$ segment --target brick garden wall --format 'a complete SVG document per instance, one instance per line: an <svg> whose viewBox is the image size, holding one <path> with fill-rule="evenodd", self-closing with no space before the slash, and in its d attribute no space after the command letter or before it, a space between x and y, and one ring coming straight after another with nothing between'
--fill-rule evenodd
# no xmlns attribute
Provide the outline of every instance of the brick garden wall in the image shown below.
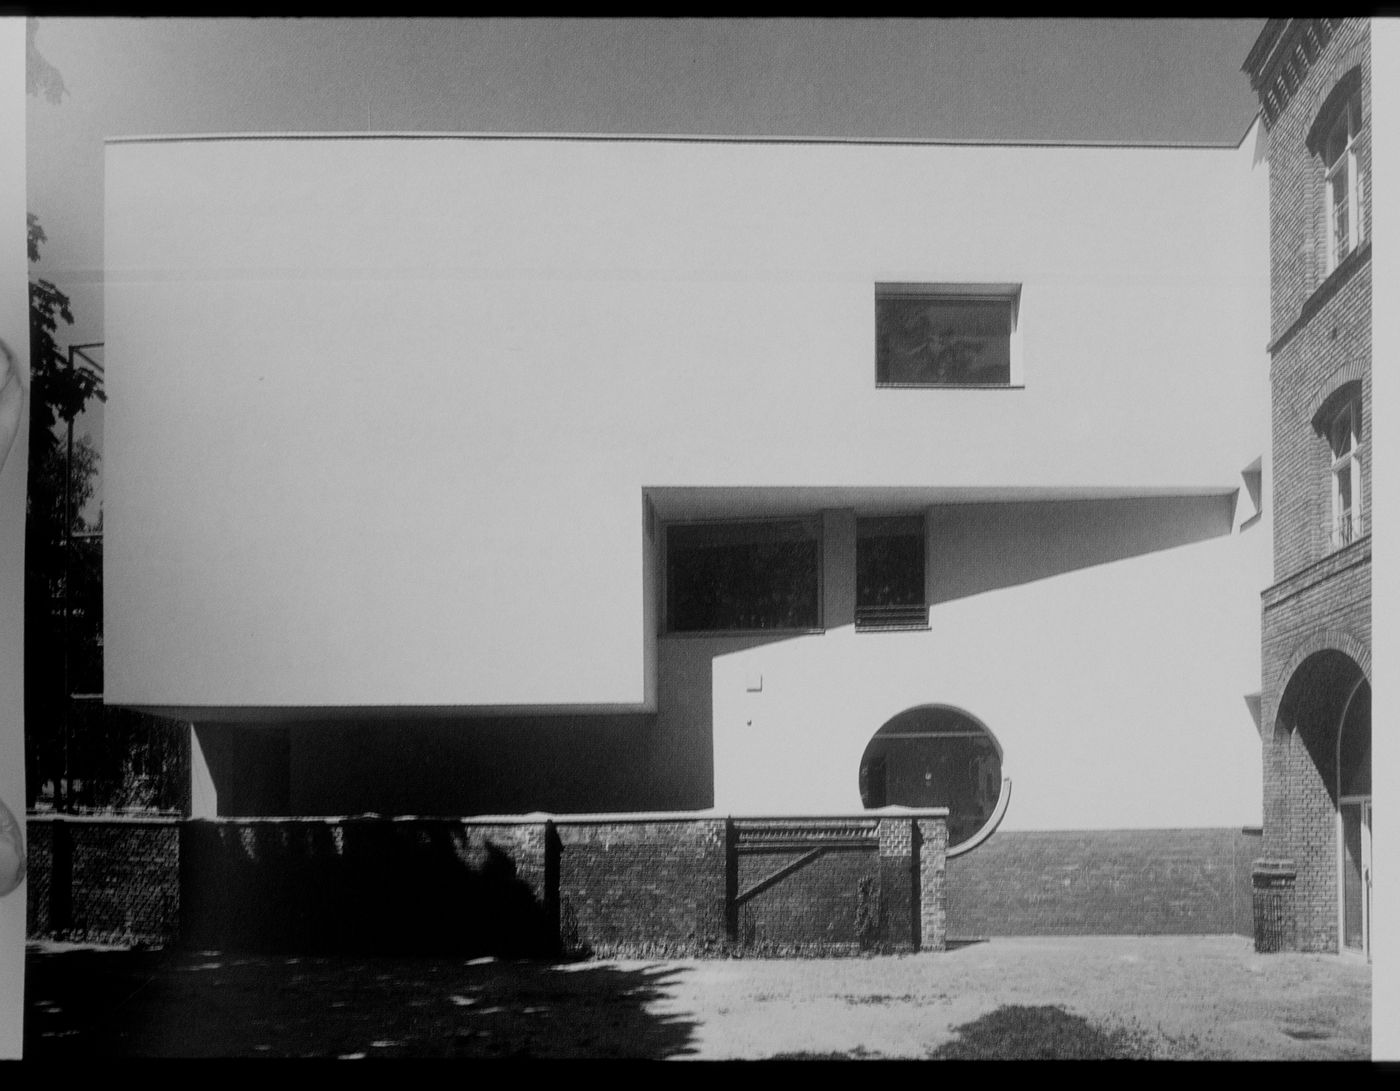
<svg viewBox="0 0 1400 1091"><path fill-rule="evenodd" d="M1230 829L1185 829L1179 830L1071 831L1036 832L1000 831L973 852L947 860L948 937L953 940L1012 935L1125 934L1253 934L1251 864L1259 854L1259 832Z"/></svg>
<svg viewBox="0 0 1400 1091"><path fill-rule="evenodd" d="M861 949L942 949L945 816L923 812L880 817L756 820L685 816L489 819L360 818L168 819L30 817L30 935L126 938L218 949L485 953L511 956L560 953L711 955L741 947L771 953L841 953Z"/></svg>
<svg viewBox="0 0 1400 1091"><path fill-rule="evenodd" d="M727 940L728 847L726 819L642 821L560 821L556 828L558 842L560 919L568 946L586 947L601 953L666 950L702 953L718 950Z"/></svg>
<svg viewBox="0 0 1400 1091"><path fill-rule="evenodd" d="M939 949L944 939L1021 934L1251 933L1250 865L1260 854L1258 832L1227 830L1000 832L974 851L945 862L946 830L939 820L652 818L482 820L456 819L64 819L30 815L30 934L184 943L209 948L425 950L471 953L525 953L548 948L557 936L565 946L605 954L717 954L737 946L761 953L850 953L864 945L893 950Z"/></svg>
<svg viewBox="0 0 1400 1091"><path fill-rule="evenodd" d="M320 951L446 952L468 954L528 955L550 948L553 928L547 885L546 822L489 822L455 819L192 819L184 824L181 844L182 942L198 947Z"/></svg>
<svg viewBox="0 0 1400 1091"><path fill-rule="evenodd" d="M127 818L119 820L73 816L60 817L30 814L27 819L29 842L28 934L103 941L167 943L177 936L180 915L179 854L180 820L173 818Z"/></svg>

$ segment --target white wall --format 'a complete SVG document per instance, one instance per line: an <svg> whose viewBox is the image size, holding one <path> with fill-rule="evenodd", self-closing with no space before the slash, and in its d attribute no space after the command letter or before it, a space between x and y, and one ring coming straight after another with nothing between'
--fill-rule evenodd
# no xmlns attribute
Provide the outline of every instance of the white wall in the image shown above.
<svg viewBox="0 0 1400 1091"><path fill-rule="evenodd" d="M690 674L711 677L717 808L736 813L808 813L859 809L858 767L869 738L894 715L918 704L948 704L972 714L994 732L1004 751L1003 773L1014 781L1005 829L1173 827L1259 824L1261 812L1260 742L1245 696L1259 690L1258 565L1269 548L1268 534L1258 526L1232 533L1230 515L1210 512L1223 502L1206 500L1184 516L1215 536L1144 553L1138 544L1153 521L1130 502L1064 505L1053 519L1026 506L1006 506L1004 535L981 540L989 553L1056 520L1073 525L1086 553L1107 555L1122 545L1129 555L1076 569L1066 557L1055 575L1039 578L1025 555L1010 549L1010 580L984 581L984 590L939 601L941 576L933 571L934 597L928 632L858 633L848 626L736 650L683 637L666 638L676 656L691 650ZM936 511L930 518L933 563L955 512Z"/></svg>
<svg viewBox="0 0 1400 1091"><path fill-rule="evenodd" d="M183 139L109 145L107 172L107 689L112 702L184 707L406 705L565 707L643 705L646 632L638 503L643 487L693 485L1016 487L1052 490L1228 490L1264 443L1247 427L1263 349L1261 191L1243 150L855 145L541 139ZM1022 282L1023 391L878 390L874 387L873 285L878 281Z"/></svg>

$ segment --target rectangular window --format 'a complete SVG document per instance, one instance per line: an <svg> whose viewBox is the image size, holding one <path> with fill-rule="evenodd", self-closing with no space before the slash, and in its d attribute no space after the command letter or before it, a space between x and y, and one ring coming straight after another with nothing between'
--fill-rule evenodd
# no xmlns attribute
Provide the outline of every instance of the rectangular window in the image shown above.
<svg viewBox="0 0 1400 1091"><path fill-rule="evenodd" d="M1329 439L1332 455L1331 469L1332 499L1331 543L1334 548L1341 548L1364 534L1361 517L1363 439L1359 399L1352 399L1333 419L1329 432Z"/></svg>
<svg viewBox="0 0 1400 1091"><path fill-rule="evenodd" d="M925 582L926 531L923 516L857 519L856 560L856 631L912 629L926 629L928 622Z"/></svg>
<svg viewBox="0 0 1400 1091"><path fill-rule="evenodd" d="M1357 140L1361 124L1359 95L1351 99L1329 132L1324 149L1324 163L1326 168L1328 215L1328 273L1359 245L1364 236L1362 217L1362 186L1358 161Z"/></svg>
<svg viewBox="0 0 1400 1091"><path fill-rule="evenodd" d="M667 631L674 633L818 629L821 624L820 597L820 519L796 519L741 523L698 523L669 525L666 529Z"/></svg>
<svg viewBox="0 0 1400 1091"><path fill-rule="evenodd" d="M905 386L1010 386L1013 381L1013 345L1020 291L1015 285L943 285L885 284L876 286L876 369L878 385Z"/></svg>

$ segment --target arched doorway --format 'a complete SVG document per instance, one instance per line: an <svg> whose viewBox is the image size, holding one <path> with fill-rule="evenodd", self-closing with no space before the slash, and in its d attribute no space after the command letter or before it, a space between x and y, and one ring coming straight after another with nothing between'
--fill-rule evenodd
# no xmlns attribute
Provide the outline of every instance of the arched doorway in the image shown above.
<svg viewBox="0 0 1400 1091"><path fill-rule="evenodd" d="M1344 948L1370 953L1370 904L1372 859L1371 820L1372 792L1371 761L1370 686L1363 678L1356 684L1343 711L1338 737L1338 838L1339 884L1341 895L1339 944Z"/></svg>
<svg viewBox="0 0 1400 1091"><path fill-rule="evenodd" d="M859 788L863 805L869 809L892 805L948 808L948 852L954 856L973 848L993 832L1006 809L1009 784L1002 776L1002 747L990 730L977 719L955 708L935 704L910 708L888 720L872 737L860 759Z"/></svg>
<svg viewBox="0 0 1400 1091"><path fill-rule="evenodd" d="M1327 648L1306 657L1291 674L1280 698L1277 726L1284 749L1280 802L1274 813L1282 826L1284 852L1296 862L1300 949L1369 952L1371 865L1371 772L1370 685L1361 667L1345 652Z"/></svg>

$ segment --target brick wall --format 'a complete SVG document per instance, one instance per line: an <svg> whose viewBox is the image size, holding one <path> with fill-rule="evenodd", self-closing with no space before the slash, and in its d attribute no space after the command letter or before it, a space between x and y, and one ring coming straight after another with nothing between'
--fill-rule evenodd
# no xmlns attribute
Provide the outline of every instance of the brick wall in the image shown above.
<svg viewBox="0 0 1400 1091"><path fill-rule="evenodd" d="M589 950L599 954L713 955L740 947L775 954L801 952L841 953L858 949L942 949L944 817L921 815L755 820L685 816L489 819L318 818L147 820L124 818L61 819L32 816L30 934L142 939L219 949L487 953L515 956Z"/></svg>
<svg viewBox="0 0 1400 1091"><path fill-rule="evenodd" d="M1259 852L1259 832L1230 829L1067 831L1041 832L1001 831L970 853L947 860L947 935L952 939L1015 935L1121 934L1253 934L1251 863Z"/></svg>
<svg viewBox="0 0 1400 1091"><path fill-rule="evenodd" d="M182 940L192 946L309 951L353 950L521 955L549 950L554 926L546 887L548 830L545 821L485 822L457 819L230 819L186 821L181 844Z"/></svg>
<svg viewBox="0 0 1400 1091"><path fill-rule="evenodd" d="M60 819L30 816L30 932L169 942L212 948L549 953L559 943L604 954L716 954L738 947L769 954L941 949L946 937L1014 934L1251 932L1250 864L1260 853L1258 835L1229 830L999 833L971 853L946 861L946 828L939 818L910 816L789 819L662 818L526 819L234 819L198 820Z"/></svg>
<svg viewBox="0 0 1400 1091"><path fill-rule="evenodd" d="M110 819L30 814L27 823L30 839L28 930L30 934L102 941L167 943L177 936L180 915L179 856L180 823L174 818L142 818Z"/></svg>
<svg viewBox="0 0 1400 1091"><path fill-rule="evenodd" d="M766 954L851 953L864 948L886 950L942 949L943 944L941 887L946 831L943 818L877 817L754 819L699 819L678 817L672 820L606 818L558 819L560 920L567 944L602 954L715 954L736 948ZM919 917L921 890L934 902L926 918ZM928 830L921 838L914 830L920 821ZM913 847L927 840L921 856Z"/></svg>
<svg viewBox="0 0 1400 1091"><path fill-rule="evenodd" d="M1328 440L1312 424L1323 392L1359 372L1362 398L1362 436L1370 437L1372 424L1371 343L1371 279L1369 258L1359 263L1303 327L1274 352L1271 367L1275 580L1282 580L1328 555L1333 549L1329 533L1331 514L1331 448ZM1364 533L1371 526L1371 461L1368 447L1362 451L1361 525Z"/></svg>
<svg viewBox="0 0 1400 1091"><path fill-rule="evenodd" d="M1363 176L1370 177L1370 45L1368 21L1361 19L1345 19L1330 33L1324 24L1316 28L1327 38L1319 55L1314 59L1269 131L1269 165L1271 230L1272 340L1277 340L1297 318L1304 304L1325 279L1325 176L1317 157L1306 146L1306 138L1326 94L1351 67L1361 66L1365 126L1359 148ZM1365 223L1370 224L1370 186L1366 187Z"/></svg>
<svg viewBox="0 0 1400 1091"><path fill-rule="evenodd" d="M722 819L670 821L564 820L556 825L559 847L559 900L561 919L577 931L568 939L600 953L639 952L650 949L698 954L719 949L727 937L726 894L729 889L726 821Z"/></svg>
<svg viewBox="0 0 1400 1091"><path fill-rule="evenodd" d="M1251 72L1275 117L1270 128L1272 483L1275 585L1263 594L1262 711L1265 840L1258 895L1262 946L1335 951L1337 939L1336 812L1328 748L1335 745L1335 710L1303 694L1303 710L1290 710L1288 724L1278 719L1285 691L1308 655L1328 650L1344 653L1370 678L1372 353L1370 245L1366 241L1330 272L1327 267L1328 195L1324 163L1307 139L1331 93L1352 70L1359 70L1363 120L1357 146L1363 200L1361 219L1369 239L1371 219L1371 80L1369 22L1363 19L1297 21L1289 26L1289 51L1266 86ZM1349 380L1359 381L1362 400L1362 539L1339 549L1331 538L1331 450L1313 421L1328 392ZM1299 683L1305 689L1324 690L1325 678L1309 676Z"/></svg>
<svg viewBox="0 0 1400 1091"><path fill-rule="evenodd" d="M761 951L820 946L831 950L858 951L863 945L876 947L885 936L899 935L903 947L913 947L906 894L911 876L908 849L899 857L887 857L881 834L887 829L901 828L907 846L910 822L868 818L826 823L741 820L735 823L738 916L737 935L743 946Z"/></svg>

